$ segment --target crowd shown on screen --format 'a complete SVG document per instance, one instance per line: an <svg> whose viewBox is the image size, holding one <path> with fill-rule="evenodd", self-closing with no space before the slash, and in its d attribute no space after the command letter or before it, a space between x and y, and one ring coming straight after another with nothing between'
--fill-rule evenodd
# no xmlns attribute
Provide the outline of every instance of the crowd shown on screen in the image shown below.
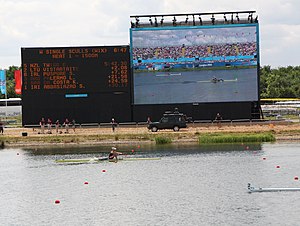
<svg viewBox="0 0 300 226"><path fill-rule="evenodd" d="M177 59L181 57L187 58L200 57L198 58L206 57L210 57L215 56L213 57L237 56L241 55L242 56L248 56L255 55L257 51L257 46L255 42L248 42L244 43L226 44L206 45L202 45L184 46L186 45L178 46L151 47L141 48L133 48L133 59L135 60L142 59L146 60L147 59Z"/></svg>

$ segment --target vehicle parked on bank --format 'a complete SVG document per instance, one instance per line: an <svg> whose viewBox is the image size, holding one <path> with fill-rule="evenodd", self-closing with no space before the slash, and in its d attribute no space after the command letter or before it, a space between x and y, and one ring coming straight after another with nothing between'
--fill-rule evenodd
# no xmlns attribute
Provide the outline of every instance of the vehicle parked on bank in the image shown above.
<svg viewBox="0 0 300 226"><path fill-rule="evenodd" d="M174 111L176 112L165 112L165 113L161 119L157 122L151 122L149 123L147 128L153 132L157 132L158 130L167 129L172 129L175 131L179 131L181 127L182 128L186 128L187 126L186 117L184 114Z"/></svg>

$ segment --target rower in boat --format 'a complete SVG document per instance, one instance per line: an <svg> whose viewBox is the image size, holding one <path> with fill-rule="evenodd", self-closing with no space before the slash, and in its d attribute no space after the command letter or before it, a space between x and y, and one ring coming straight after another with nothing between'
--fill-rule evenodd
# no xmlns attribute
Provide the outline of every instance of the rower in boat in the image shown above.
<svg viewBox="0 0 300 226"><path fill-rule="evenodd" d="M211 80L212 83L223 82L224 82L224 79L220 78L213 77Z"/></svg>
<svg viewBox="0 0 300 226"><path fill-rule="evenodd" d="M108 159L109 161L113 161L117 162L118 160L118 155L123 155L123 153L115 151L117 150L116 147L112 147L112 149L110 153L109 154Z"/></svg>

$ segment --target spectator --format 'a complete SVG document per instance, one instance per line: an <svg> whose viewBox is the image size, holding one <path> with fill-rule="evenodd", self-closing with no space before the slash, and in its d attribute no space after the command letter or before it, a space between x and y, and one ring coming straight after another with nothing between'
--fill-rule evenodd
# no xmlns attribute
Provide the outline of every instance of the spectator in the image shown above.
<svg viewBox="0 0 300 226"><path fill-rule="evenodd" d="M47 123L48 133L51 134L52 134L52 122L50 118L48 118Z"/></svg>
<svg viewBox="0 0 300 226"><path fill-rule="evenodd" d="M112 128L113 133L115 130L115 126L116 128L117 124L114 118L113 117L111 122Z"/></svg>
<svg viewBox="0 0 300 226"><path fill-rule="evenodd" d="M63 125L65 126L65 131L66 129L65 133L69 133L69 126L70 122L69 122L68 118L66 118Z"/></svg>
<svg viewBox="0 0 300 226"><path fill-rule="evenodd" d="M216 123L217 121L218 127L221 127L222 115L221 117L220 113L217 113L217 114L215 118Z"/></svg>
<svg viewBox="0 0 300 226"><path fill-rule="evenodd" d="M0 133L3 134L4 132L4 124L1 120L0 122Z"/></svg>
<svg viewBox="0 0 300 226"><path fill-rule="evenodd" d="M43 134L44 134L45 126L45 119L42 117L40 122L41 132Z"/></svg>
<svg viewBox="0 0 300 226"><path fill-rule="evenodd" d="M74 118L72 121L72 128L75 134L75 132L76 122Z"/></svg>
<svg viewBox="0 0 300 226"><path fill-rule="evenodd" d="M59 120L56 120L55 124L56 132L57 134L59 132L59 128L60 124Z"/></svg>

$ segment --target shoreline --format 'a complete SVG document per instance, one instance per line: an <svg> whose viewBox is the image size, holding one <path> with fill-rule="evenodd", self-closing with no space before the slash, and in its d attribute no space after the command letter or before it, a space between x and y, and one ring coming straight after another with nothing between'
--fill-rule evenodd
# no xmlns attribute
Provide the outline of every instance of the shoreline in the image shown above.
<svg viewBox="0 0 300 226"><path fill-rule="evenodd" d="M39 134L40 130L31 128L5 128L4 134L0 136L0 141L5 148L18 147L64 146L81 145L98 145L137 144L144 143L155 144L155 137L167 137L171 139L173 143L183 143L188 144L199 143L198 139L201 134L208 134L219 133L223 134L240 133L263 133L270 132L275 136L276 141L287 142L300 142L300 123L275 124L238 125L227 125L225 124L220 127L216 125L191 125L185 129L181 129L178 133L171 130L162 130L154 133L149 131L145 126L141 127L117 127L114 133L110 127L106 128L76 128L75 133L71 128L69 134L65 134L63 129L61 134L56 134L54 130L52 130L52 134Z"/></svg>

